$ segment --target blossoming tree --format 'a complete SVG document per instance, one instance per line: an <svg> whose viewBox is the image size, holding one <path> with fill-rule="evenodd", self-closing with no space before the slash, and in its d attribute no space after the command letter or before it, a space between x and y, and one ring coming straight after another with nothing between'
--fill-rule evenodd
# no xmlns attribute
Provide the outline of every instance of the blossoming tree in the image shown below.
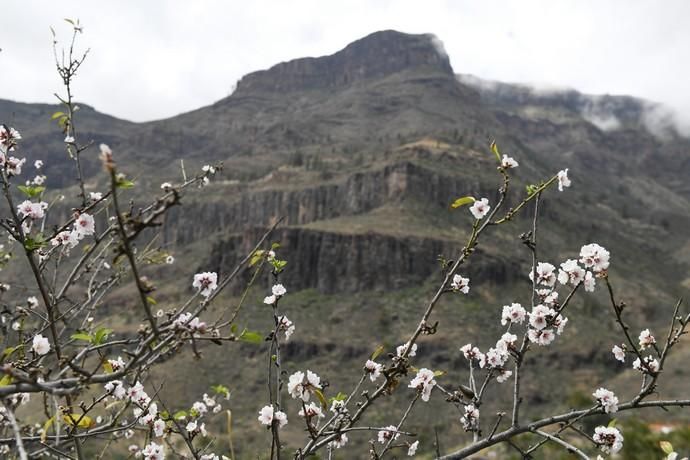
<svg viewBox="0 0 690 460"><path fill-rule="evenodd" d="M81 154L93 145L78 136L71 84L86 55L74 55L74 40L81 31L78 21L71 21L73 36L68 51L55 61L65 86L64 109L53 116L61 128L67 155L77 171L79 194L70 217L60 223L51 219L55 202L49 202L40 158L33 162L36 176L29 180L31 167L22 155L20 127L0 125L0 177L7 215L0 224L12 244L0 254L3 265L24 259L30 270L31 295L25 299L12 298L11 285L1 284L3 304L15 306L2 312L4 349L1 359L0 451L5 458L89 458L84 449L93 444L102 449L97 458L106 458L109 443L127 440L131 456L144 459L189 458L209 460L234 457L234 453L218 450L205 424L222 411L230 390L219 384L184 410L173 410L147 378L151 370L189 346L195 354L210 341L224 346L238 341L267 342L266 392L256 407L255 423L266 428L267 457L308 459L323 451L329 457L351 449L348 459L363 455L378 459L429 451L406 426L416 409L437 397L448 403L447 423L457 423L468 434L461 449L438 457L449 459L464 458L503 442L527 459L548 442L582 458L613 454L621 450L625 435L615 426L596 426L592 432L584 432L577 423L598 414L690 405L689 399L665 399L655 393L667 359L686 330L690 315L681 313L681 301L676 304L663 334L646 328L637 333L625 320L625 304L618 300L608 270L616 258L597 243L584 244L571 258L554 264L538 248L540 202L552 187L564 193L571 184L567 168L526 188L526 193L513 208L504 209L517 160L500 154L495 142L489 147L497 159L498 201L468 196L456 199L450 207L457 209L467 206L472 217L470 236L453 261L445 261L443 278L417 321L393 351L381 347L362 360L357 384L346 393L331 394L316 371L305 369L286 375L280 349L300 328L287 317L282 301L290 295L279 279L287 264L268 242L270 228L232 272L222 277L212 271L188 275L195 293L166 311L156 307L150 280L140 274L141 264L151 260L172 265L175 257L163 251L144 249L166 213L191 189L206 185L222 166L205 166L197 175L163 183L157 196L138 209L122 205L122 192L135 185L117 163L117 154L104 144L98 147L108 188L88 192L81 169ZM444 382L443 373L416 359L419 337L434 334L440 326L431 320L441 297L470 295L472 282L461 270L473 259L478 242L528 208L532 212L531 229L520 237L531 253L529 304L510 302L494 320L504 328L494 345L485 351L469 342L456 351L467 361L466 381ZM526 356L546 347L558 347L558 337L568 333L568 308L575 296L586 295L598 288L607 290L612 314L620 329L620 343L612 343L610 359L625 362L640 373L640 390L632 399L622 401L608 388L592 388L590 407L529 419L521 414L523 402L521 385ZM272 315L272 329L261 333L238 330L234 322L238 312L211 318L207 311L220 292L249 267L268 270L274 281L264 300L266 315ZM98 310L109 292L121 285L131 288L143 321L136 332L116 334L102 323ZM368 424L367 418L384 396L402 393L407 403L384 426ZM489 386L511 394L512 403L496 415L483 413ZM304 443L287 446L280 432L290 422L304 427ZM45 417L38 426L21 419L22 408L37 398ZM538 440L526 446L514 439L529 432ZM669 459L678 455L669 443L662 446Z"/></svg>

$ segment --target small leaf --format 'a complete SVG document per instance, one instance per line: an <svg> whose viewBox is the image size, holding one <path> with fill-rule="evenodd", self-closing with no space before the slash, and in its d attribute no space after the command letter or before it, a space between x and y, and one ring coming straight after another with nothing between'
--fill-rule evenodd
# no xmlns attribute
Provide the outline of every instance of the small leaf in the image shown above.
<svg viewBox="0 0 690 460"><path fill-rule="evenodd" d="M384 345L379 345L371 355L370 359L373 360L375 360L385 349Z"/></svg>
<svg viewBox="0 0 690 460"><path fill-rule="evenodd" d="M446 374L446 371L436 370L438 371L434 371L434 377L438 377L442 376Z"/></svg>
<svg viewBox="0 0 690 460"><path fill-rule="evenodd" d="M117 187L123 189L130 189L134 187L134 182L126 179L122 179L124 180L119 180L116 184Z"/></svg>
<svg viewBox="0 0 690 460"><path fill-rule="evenodd" d="M66 425L74 427L75 425L80 428L89 428L95 425L95 421L90 417L85 415L81 415L74 413L68 414L63 414L62 419Z"/></svg>
<svg viewBox="0 0 690 460"><path fill-rule="evenodd" d="M230 391L226 386L219 384L211 387L212 390L217 394L223 395L226 399L230 399Z"/></svg>
<svg viewBox="0 0 690 460"><path fill-rule="evenodd" d="M453 209L456 209L465 205L473 203L476 201L475 198L468 196L464 197L462 197L457 199L452 203L450 207Z"/></svg>
<svg viewBox="0 0 690 460"><path fill-rule="evenodd" d="M156 300L152 297L151 296L147 296L146 299L148 303L152 305L156 305L157 304Z"/></svg>
<svg viewBox="0 0 690 460"><path fill-rule="evenodd" d="M23 348L24 344L20 344L14 347L10 347L6 348L3 352L3 359L6 359L16 351L22 348Z"/></svg>
<svg viewBox="0 0 690 460"><path fill-rule="evenodd" d="M239 340L250 343L258 344L263 343L264 339L263 335L262 335L257 332L249 331L246 328L239 337Z"/></svg>
<svg viewBox="0 0 690 460"><path fill-rule="evenodd" d="M230 329L233 334L237 333L238 328L237 324L232 324Z"/></svg>
<svg viewBox="0 0 690 460"><path fill-rule="evenodd" d="M71 335L72 340L79 340L91 342L93 341L93 337L89 334L85 333L76 333Z"/></svg>
<svg viewBox="0 0 690 460"><path fill-rule="evenodd" d="M103 343L113 331L114 330L102 327L98 329L97 330L93 340L96 345L99 345Z"/></svg>
<svg viewBox="0 0 690 460"><path fill-rule="evenodd" d="M180 420L186 418L188 414L187 413L186 411L182 410L181 410L173 414L173 419L178 420Z"/></svg>
<svg viewBox="0 0 690 460"><path fill-rule="evenodd" d="M51 117L51 120L54 120L65 115L64 112L60 111L56 111L58 112L53 113Z"/></svg>
<svg viewBox="0 0 690 460"><path fill-rule="evenodd" d="M667 441L660 441L660 446L664 453L668 455L672 454L674 452L673 447L671 443Z"/></svg>
<svg viewBox="0 0 690 460"><path fill-rule="evenodd" d="M41 442L45 442L46 441L49 429L51 428L54 422L55 418L51 417L44 423L43 427L43 431L41 435Z"/></svg>
<svg viewBox="0 0 690 460"><path fill-rule="evenodd" d="M261 260L263 255L265 251L261 250L256 250L258 251L255 251L251 258L249 263L250 267L253 266Z"/></svg>
<svg viewBox="0 0 690 460"><path fill-rule="evenodd" d="M0 380L0 387L6 386L11 384L13 381L13 377L9 374L5 374Z"/></svg>
<svg viewBox="0 0 690 460"><path fill-rule="evenodd" d="M113 368L109 361L105 361L103 364L103 366L105 373L113 373Z"/></svg>
<svg viewBox="0 0 690 460"><path fill-rule="evenodd" d="M497 159L500 164L501 162L501 156L499 150L495 141L492 141L490 145L491 151L493 152Z"/></svg>
<svg viewBox="0 0 690 460"><path fill-rule="evenodd" d="M322 392L318 389L314 389L314 394L316 395L320 402L323 409L326 410L328 408L326 399Z"/></svg>
<svg viewBox="0 0 690 460"><path fill-rule="evenodd" d="M338 401L345 401L347 398L347 394L340 392L338 392L336 396L329 398L329 402Z"/></svg>
<svg viewBox="0 0 690 460"><path fill-rule="evenodd" d="M615 427L617 423L617 419L613 418L615 419L611 419L607 426L610 428Z"/></svg>
<svg viewBox="0 0 690 460"><path fill-rule="evenodd" d="M281 247L280 243L276 242L274 242L273 244L272 242L271 249L275 250L280 248Z"/></svg>

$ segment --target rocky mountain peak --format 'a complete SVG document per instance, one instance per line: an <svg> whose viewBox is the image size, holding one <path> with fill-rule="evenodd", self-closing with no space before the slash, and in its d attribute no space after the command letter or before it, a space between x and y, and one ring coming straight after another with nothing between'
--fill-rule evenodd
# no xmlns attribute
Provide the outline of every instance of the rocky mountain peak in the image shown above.
<svg viewBox="0 0 690 460"><path fill-rule="evenodd" d="M329 56L297 59L277 64L269 69L250 73L241 79L237 87L237 93L242 94L261 92L278 92L333 88L345 86L361 80L383 77L409 69L422 69L433 70L452 78L453 72L447 55L443 49L442 43L433 34L408 34L390 30L373 33L348 45L343 49Z"/></svg>

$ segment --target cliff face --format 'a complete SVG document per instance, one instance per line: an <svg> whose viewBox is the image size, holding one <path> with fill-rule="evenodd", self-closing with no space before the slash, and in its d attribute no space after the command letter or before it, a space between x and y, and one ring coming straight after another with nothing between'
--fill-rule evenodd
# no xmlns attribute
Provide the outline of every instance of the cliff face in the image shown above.
<svg viewBox="0 0 690 460"><path fill-rule="evenodd" d="M373 233L361 234L338 233L295 228L283 228L274 233L274 239L281 242L280 255L289 261L289 268L281 277L281 281L295 290L314 288L323 293L353 292L403 289L423 282L431 276L441 276L438 255L456 254L462 244L428 238L403 238ZM221 273L230 272L264 232L264 228L258 228L221 240L214 245L207 266ZM467 269L470 275L499 284L514 282L519 271L519 265L486 254L479 254L472 266ZM246 285L247 277L234 285L235 289L241 289Z"/></svg>

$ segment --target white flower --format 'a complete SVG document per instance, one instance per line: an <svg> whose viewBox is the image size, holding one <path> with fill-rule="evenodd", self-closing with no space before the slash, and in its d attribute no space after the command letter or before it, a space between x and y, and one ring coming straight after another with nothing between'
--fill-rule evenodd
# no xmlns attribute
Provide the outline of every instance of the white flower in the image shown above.
<svg viewBox="0 0 690 460"><path fill-rule="evenodd" d="M103 198L103 194L100 192L90 192L89 197L90 195L90 199L94 201L98 201L102 199Z"/></svg>
<svg viewBox="0 0 690 460"><path fill-rule="evenodd" d="M122 369L124 369L126 364L122 358L122 357L118 356L116 360L109 359L108 362L112 368L114 372L116 372Z"/></svg>
<svg viewBox="0 0 690 460"><path fill-rule="evenodd" d="M390 439L396 440L399 436L397 426L391 425L386 427L378 432L378 441L382 444L386 444Z"/></svg>
<svg viewBox="0 0 690 460"><path fill-rule="evenodd" d="M502 168L506 169L515 168L519 166L518 162L511 157L508 156L504 154L502 158L501 165Z"/></svg>
<svg viewBox="0 0 690 460"><path fill-rule="evenodd" d="M466 359L472 364L472 360L477 361L480 367L483 368L486 362L486 358L484 354L475 346L473 348L472 344L467 344L460 348L460 350Z"/></svg>
<svg viewBox="0 0 690 460"><path fill-rule="evenodd" d="M316 417L321 418L325 417L324 413L319 406L318 406L313 402L305 406L297 413L301 417L311 418Z"/></svg>
<svg viewBox="0 0 690 460"><path fill-rule="evenodd" d="M333 440L328 443L329 448L340 448L346 445L348 441L348 437L345 433L341 433L336 436Z"/></svg>
<svg viewBox="0 0 690 460"><path fill-rule="evenodd" d="M569 283L574 286L585 280L585 270L578 265L577 260L569 259L560 265L561 269L560 268L558 276L558 280L561 284L565 284Z"/></svg>
<svg viewBox="0 0 690 460"><path fill-rule="evenodd" d="M305 382L305 375L302 371L297 371L289 377L288 384L288 393L295 399L301 399L305 402L309 401L311 391L315 389L321 389L320 380L319 376L307 369L306 380Z"/></svg>
<svg viewBox="0 0 690 460"><path fill-rule="evenodd" d="M413 388L421 392L421 396L422 400L426 402L429 401L430 395L433 388L437 383L434 379L434 372L426 368L423 368L418 371L416 376L413 378L408 386L409 388Z"/></svg>
<svg viewBox="0 0 690 460"><path fill-rule="evenodd" d="M536 284L547 285L545 286L553 287L556 281L555 267L552 264L544 262L538 262L536 269L537 279ZM529 274L529 279L532 280L534 275L532 269Z"/></svg>
<svg viewBox="0 0 690 460"><path fill-rule="evenodd" d="M633 363L633 368L643 373L649 374L653 374L659 372L659 363L656 359L651 356L647 356L642 361L638 357Z"/></svg>
<svg viewBox="0 0 690 460"><path fill-rule="evenodd" d="M451 284L451 288L455 291L459 291L464 294L468 294L469 290L469 278L465 278L458 274L454 274Z"/></svg>
<svg viewBox="0 0 690 460"><path fill-rule="evenodd" d="M528 338L531 342L535 343L540 346L546 346L552 343L555 338L555 333L550 329L544 329L540 330L534 329L528 329Z"/></svg>
<svg viewBox="0 0 690 460"><path fill-rule="evenodd" d="M272 424L274 410L272 405L268 405L270 406L265 406L259 411L259 415L258 419L261 424L269 426Z"/></svg>
<svg viewBox="0 0 690 460"><path fill-rule="evenodd" d="M42 168L44 164L42 160L36 160L34 163L34 167L37 169L41 169Z"/></svg>
<svg viewBox="0 0 690 460"><path fill-rule="evenodd" d="M17 331L21 328L21 323L17 321L14 321L11 326L12 330Z"/></svg>
<svg viewBox="0 0 690 460"><path fill-rule="evenodd" d="M419 441L415 441L414 443L410 444L408 450L407 455L409 456L413 456L415 455L419 445Z"/></svg>
<svg viewBox="0 0 690 460"><path fill-rule="evenodd" d="M506 325L508 322L516 324L520 324L523 323L526 317L526 312L524 308L518 303L513 303L509 306L503 306L501 322L502 325Z"/></svg>
<svg viewBox="0 0 690 460"><path fill-rule="evenodd" d="M104 386L105 391L117 399L124 399L127 393L121 381L117 380L112 380L114 381L108 382Z"/></svg>
<svg viewBox="0 0 690 460"><path fill-rule="evenodd" d="M644 350L656 344L656 341L654 337L651 333L649 329L646 329L640 332L639 339L639 345L642 350Z"/></svg>
<svg viewBox="0 0 690 460"><path fill-rule="evenodd" d="M165 431L166 426L165 422L161 419L159 418L154 421L153 426L154 435L157 437L162 437Z"/></svg>
<svg viewBox="0 0 690 460"><path fill-rule="evenodd" d="M612 427L599 426L595 428L595 432L592 439L597 443L602 451L608 454L613 454L619 452L622 448L624 439L619 430Z"/></svg>
<svg viewBox="0 0 690 460"><path fill-rule="evenodd" d="M580 253L580 261L586 268L590 268L593 272L598 273L608 269L610 262L610 252L596 243L592 243L582 246Z"/></svg>
<svg viewBox="0 0 690 460"><path fill-rule="evenodd" d="M75 139L73 136L67 135L64 139L64 143L71 144L75 143Z"/></svg>
<svg viewBox="0 0 690 460"><path fill-rule="evenodd" d="M33 296L27 298L27 304L29 308L33 309L37 307L38 307L39 303L37 297Z"/></svg>
<svg viewBox="0 0 690 460"><path fill-rule="evenodd" d="M365 364L364 369L369 375L370 380L373 382L378 379L381 374L383 367L382 365L372 360L367 360Z"/></svg>
<svg viewBox="0 0 690 460"><path fill-rule="evenodd" d="M606 413L612 413L617 412L618 408L618 404L619 400L614 393L604 388L598 388L593 394L594 397L603 408Z"/></svg>
<svg viewBox="0 0 690 460"><path fill-rule="evenodd" d="M199 415L203 415L207 413L208 410L206 404L202 402L198 401L197 401L192 405L192 409L198 413Z"/></svg>
<svg viewBox="0 0 690 460"><path fill-rule="evenodd" d="M276 301L276 297L275 295L272 295L265 297L263 302L268 305L273 305Z"/></svg>
<svg viewBox="0 0 690 460"><path fill-rule="evenodd" d="M158 444L154 442L150 442L143 450L142 453L144 460L165 460L165 455L163 446Z"/></svg>
<svg viewBox="0 0 690 460"><path fill-rule="evenodd" d="M564 170L559 171L557 175L558 179L558 189L562 192L564 187L570 187L571 183L571 181L568 177L568 168Z"/></svg>
<svg viewBox="0 0 690 460"><path fill-rule="evenodd" d="M506 362L509 358L509 354L504 350L493 348L486 352L486 365L491 368L501 368Z"/></svg>
<svg viewBox="0 0 690 460"><path fill-rule="evenodd" d="M28 200L26 200L17 206L18 213L24 218L29 218L34 220L43 218L45 214L45 209L47 209L48 205L46 202L42 202L34 203Z"/></svg>
<svg viewBox="0 0 690 460"><path fill-rule="evenodd" d="M62 231L55 236L51 241L52 246L56 247L59 246L63 246L64 251L67 252L78 244L81 238L79 234L75 231Z"/></svg>
<svg viewBox="0 0 690 460"><path fill-rule="evenodd" d="M187 432L192 433L196 431L198 427L198 426L196 421L192 421L188 423L185 428Z"/></svg>
<svg viewBox="0 0 690 460"><path fill-rule="evenodd" d="M36 175L32 181L30 182L34 185L40 186L43 185L46 179L46 176L44 175Z"/></svg>
<svg viewBox="0 0 690 460"><path fill-rule="evenodd" d="M514 348L515 344L517 340L517 335L507 332L502 335L500 340L496 344L496 349L502 351L507 352L510 348Z"/></svg>
<svg viewBox="0 0 690 460"><path fill-rule="evenodd" d="M81 213L77 218L74 223L74 231L76 231L78 235L85 236L92 235L95 231L95 225L94 218L90 215L86 213Z"/></svg>
<svg viewBox="0 0 690 460"><path fill-rule="evenodd" d="M612 353L613 353L616 360L623 362L625 362L625 350L617 345L613 345L615 346L612 349Z"/></svg>
<svg viewBox="0 0 690 460"><path fill-rule="evenodd" d="M165 182L161 184L160 187L164 192L169 192L173 188L172 184L168 182Z"/></svg>
<svg viewBox="0 0 690 460"><path fill-rule="evenodd" d="M408 342L402 345L401 345L396 348L396 353L398 357L401 357L403 353L410 343ZM407 355L407 357L412 357L416 356L417 349L418 347L416 343L413 343Z"/></svg>
<svg viewBox="0 0 690 460"><path fill-rule="evenodd" d="M503 369L504 370L501 370L499 375L496 378L497 382L499 383L503 383L509 379L512 375L512 371Z"/></svg>
<svg viewBox="0 0 690 460"><path fill-rule="evenodd" d="M479 410L472 404L464 406L464 416L462 416L460 420L463 425L464 431L471 431L476 429L478 421L479 415Z"/></svg>
<svg viewBox="0 0 690 460"><path fill-rule="evenodd" d="M217 288L217 274L214 272L203 272L194 275L192 286L199 290L200 294L205 297L209 297L213 291Z"/></svg>
<svg viewBox="0 0 690 460"><path fill-rule="evenodd" d="M469 208L469 209L473 216L477 219L482 219L489 211L491 207L490 206L487 198L483 198L479 200L475 200L474 204Z"/></svg>
<svg viewBox="0 0 690 460"><path fill-rule="evenodd" d="M207 173L214 174L215 174L215 168L209 165L205 165L202 167L202 171Z"/></svg>
<svg viewBox="0 0 690 460"><path fill-rule="evenodd" d="M529 314L529 324L534 328L540 330L545 328L548 324L551 319L557 314L556 311L549 307L542 305L536 305L533 309Z"/></svg>
<svg viewBox="0 0 690 460"><path fill-rule="evenodd" d="M278 319L278 331L283 331L285 335L285 340L288 341L295 330L295 327L292 321L291 321L285 316L280 316Z"/></svg>
<svg viewBox="0 0 690 460"><path fill-rule="evenodd" d="M287 415L284 412L280 411L276 411L273 416L274 418L278 423L278 428L282 428L284 426L288 423Z"/></svg>
<svg viewBox="0 0 690 460"><path fill-rule="evenodd" d="M26 161L26 158L19 159L11 155L5 162L6 167L9 175L12 176L17 176L21 174L22 167Z"/></svg>
<svg viewBox="0 0 690 460"><path fill-rule="evenodd" d="M48 339L44 337L40 334L34 336L32 344L32 350L41 357L46 354L50 351L51 347Z"/></svg>
<svg viewBox="0 0 690 460"><path fill-rule="evenodd" d="M272 287L272 294L278 298L284 296L287 292L285 288L282 284L277 284Z"/></svg>

